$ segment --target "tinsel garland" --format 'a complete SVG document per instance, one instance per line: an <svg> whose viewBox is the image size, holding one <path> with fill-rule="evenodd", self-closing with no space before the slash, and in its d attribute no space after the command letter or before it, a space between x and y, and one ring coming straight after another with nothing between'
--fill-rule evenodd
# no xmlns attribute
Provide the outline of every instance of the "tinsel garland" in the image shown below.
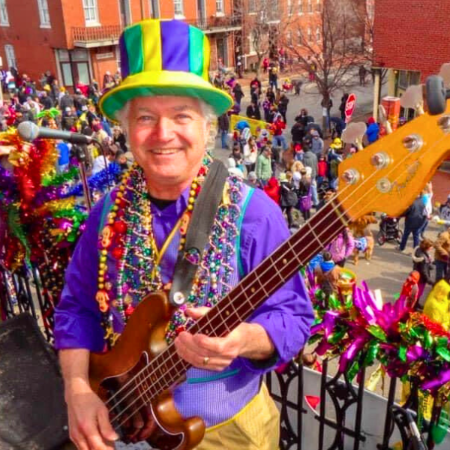
<svg viewBox="0 0 450 450"><path fill-rule="evenodd" d="M309 343L315 345L315 352L320 355L335 356L339 357L339 371L347 373L351 380L361 371L360 361L366 367L379 362L390 376L399 377L406 381L413 379L419 380L419 388L432 394L433 398L439 398L442 403L447 402L450 392L450 349L449 342L450 334L439 324L420 313L412 311L406 306L405 298L401 297L394 303L381 303L363 282L362 287L354 287L352 294L344 296L333 293L328 300L318 286L313 287L310 292L316 315L316 320L312 328Z"/></svg>

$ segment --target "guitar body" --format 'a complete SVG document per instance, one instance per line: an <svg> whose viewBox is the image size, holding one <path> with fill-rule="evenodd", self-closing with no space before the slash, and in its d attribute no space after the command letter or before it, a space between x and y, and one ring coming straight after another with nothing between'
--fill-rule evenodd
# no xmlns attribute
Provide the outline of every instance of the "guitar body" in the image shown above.
<svg viewBox="0 0 450 450"><path fill-rule="evenodd" d="M149 362L167 348L165 337L165 330L172 311L165 293L159 292L147 296L138 306L131 316L122 334L111 351L103 354L90 353L90 383L92 388L106 404L111 397L116 401L125 395L126 400L122 402L123 407L113 411L112 420L115 415L121 417L117 419L118 425L130 414L132 407L129 403L133 403L138 398L142 398L138 405L147 404L142 391L145 386L133 386L130 391L130 379L139 379L139 372L147 366ZM205 427L203 421L197 417L184 420L176 409L170 391L164 391L154 399L151 399L151 413L157 426L156 430L148 440L150 444L162 450L191 450L203 439ZM122 439L127 440L125 435Z"/></svg>

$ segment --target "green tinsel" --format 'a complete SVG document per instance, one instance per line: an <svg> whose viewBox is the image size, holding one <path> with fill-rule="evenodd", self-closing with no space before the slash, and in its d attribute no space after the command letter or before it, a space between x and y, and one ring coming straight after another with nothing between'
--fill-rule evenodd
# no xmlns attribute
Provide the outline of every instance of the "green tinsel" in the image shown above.
<svg viewBox="0 0 450 450"><path fill-rule="evenodd" d="M42 182L42 186L46 187L51 186L59 186L63 184L68 182L73 181L78 177L79 171L78 167L71 167L68 171L62 174L58 174L54 176L44 176Z"/></svg>

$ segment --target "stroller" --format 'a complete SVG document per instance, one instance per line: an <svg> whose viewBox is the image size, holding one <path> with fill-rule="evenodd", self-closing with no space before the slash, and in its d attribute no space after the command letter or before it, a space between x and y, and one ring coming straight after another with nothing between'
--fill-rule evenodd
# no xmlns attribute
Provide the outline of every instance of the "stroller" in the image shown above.
<svg viewBox="0 0 450 450"><path fill-rule="evenodd" d="M381 246L385 243L389 241L393 241L400 245L403 234L399 227L399 218L391 217L384 213L382 213L379 228L376 238L377 243Z"/></svg>

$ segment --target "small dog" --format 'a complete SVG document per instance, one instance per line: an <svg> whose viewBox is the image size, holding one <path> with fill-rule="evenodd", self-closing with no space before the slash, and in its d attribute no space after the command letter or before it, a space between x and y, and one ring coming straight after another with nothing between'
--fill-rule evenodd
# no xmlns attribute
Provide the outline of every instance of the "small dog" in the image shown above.
<svg viewBox="0 0 450 450"><path fill-rule="evenodd" d="M371 232L368 228L369 225L377 223L377 219L372 215L366 215L352 222L349 226L351 230L355 240L355 247L353 253L353 261L354 265L357 265L359 260L359 252L363 253L367 261L371 260L373 254L374 246L375 242Z"/></svg>
<svg viewBox="0 0 450 450"><path fill-rule="evenodd" d="M361 251L364 255L366 260L370 261L372 257L374 248L374 244L375 242L373 236L367 235L359 238L355 238L355 247L353 251L353 262L356 267L359 261L359 254Z"/></svg>

